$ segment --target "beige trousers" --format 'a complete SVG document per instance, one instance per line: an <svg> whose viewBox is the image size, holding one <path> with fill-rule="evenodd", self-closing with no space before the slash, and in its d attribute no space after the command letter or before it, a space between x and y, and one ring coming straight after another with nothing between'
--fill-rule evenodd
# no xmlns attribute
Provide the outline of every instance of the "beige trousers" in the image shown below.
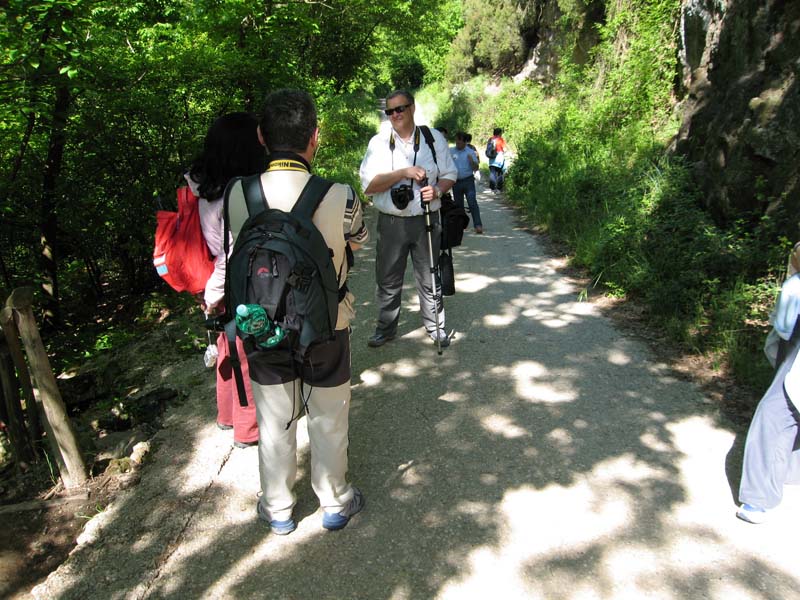
<svg viewBox="0 0 800 600"><path fill-rule="evenodd" d="M297 472L297 419L287 428L287 423L302 410L299 379L295 381L276 385L260 385L252 380L253 394L256 406L259 434L259 467L262 496L260 501L272 520L284 521L290 518L296 501L292 490ZM307 425L310 442L312 487L323 509L331 513L339 512L353 497L353 488L346 480L350 395L350 381L339 386L326 388L303 385L302 390L308 401Z"/></svg>

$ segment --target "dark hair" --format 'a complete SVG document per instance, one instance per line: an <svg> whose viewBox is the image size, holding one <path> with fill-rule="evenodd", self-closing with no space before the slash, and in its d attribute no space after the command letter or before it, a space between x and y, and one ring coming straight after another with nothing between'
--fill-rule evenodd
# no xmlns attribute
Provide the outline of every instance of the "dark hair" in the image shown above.
<svg viewBox="0 0 800 600"><path fill-rule="evenodd" d="M399 89L392 92L385 98L386 104L392 99L399 96L403 96L409 104L414 104L415 100L413 95L409 91L401 89Z"/></svg>
<svg viewBox="0 0 800 600"><path fill-rule="evenodd" d="M468 133L465 133L465 141L469 144L472 140L472 134Z"/></svg>
<svg viewBox="0 0 800 600"><path fill-rule="evenodd" d="M493 133L494 136L497 136L502 135L503 131L501 128L494 128Z"/></svg>
<svg viewBox="0 0 800 600"><path fill-rule="evenodd" d="M304 152L317 127L317 115L314 102L310 95L305 91L293 89L280 89L269 94L265 100L259 126L266 145L270 152L281 151L288 151L298 153Z"/></svg>
<svg viewBox="0 0 800 600"><path fill-rule="evenodd" d="M266 152L258 139L257 128L258 122L253 114L242 112L236 112L219 117L214 121L206 135L202 152L193 162L189 171L191 179L197 184L200 197L212 201L221 197L227 184L232 177L252 175L263 171L267 165Z"/></svg>
<svg viewBox="0 0 800 600"><path fill-rule="evenodd" d="M441 133L446 137L449 135L448 129L445 127L439 126L441 127L436 127L435 129Z"/></svg>
<svg viewBox="0 0 800 600"><path fill-rule="evenodd" d="M469 141L469 137L468 134L462 131L460 131L455 134L455 139L459 141L464 141L465 143Z"/></svg>

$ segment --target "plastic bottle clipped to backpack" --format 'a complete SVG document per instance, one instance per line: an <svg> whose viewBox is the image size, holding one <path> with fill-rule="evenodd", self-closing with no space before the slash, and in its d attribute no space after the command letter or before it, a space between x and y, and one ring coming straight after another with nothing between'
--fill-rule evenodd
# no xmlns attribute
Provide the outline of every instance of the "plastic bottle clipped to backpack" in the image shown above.
<svg viewBox="0 0 800 600"><path fill-rule="evenodd" d="M282 341L285 336L284 330L279 326L270 320L264 308L257 304L241 304L236 307L236 312L235 321L238 329L244 333L252 335L255 339L258 346L264 349L272 348Z"/></svg>

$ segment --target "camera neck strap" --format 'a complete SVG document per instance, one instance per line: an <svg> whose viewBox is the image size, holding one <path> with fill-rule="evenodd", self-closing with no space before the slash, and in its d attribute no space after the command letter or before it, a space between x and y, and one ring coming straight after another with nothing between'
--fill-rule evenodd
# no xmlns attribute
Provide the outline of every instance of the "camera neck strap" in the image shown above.
<svg viewBox="0 0 800 600"><path fill-rule="evenodd" d="M416 162L419 149L420 145L420 127L415 127L413 138L413 144L414 156L412 166L416 166ZM389 145L390 151L392 155L392 171L394 171L394 153L396 146L395 133L392 129L389 140Z"/></svg>

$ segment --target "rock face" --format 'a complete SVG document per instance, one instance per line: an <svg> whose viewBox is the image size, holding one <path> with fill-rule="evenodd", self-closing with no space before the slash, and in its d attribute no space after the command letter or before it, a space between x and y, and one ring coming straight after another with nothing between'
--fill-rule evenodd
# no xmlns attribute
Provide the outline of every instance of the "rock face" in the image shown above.
<svg viewBox="0 0 800 600"><path fill-rule="evenodd" d="M707 207L718 221L725 223L746 213L758 217L768 212L778 215L787 234L797 238L800 197L798 178L800 167L800 122L800 2L771 0L686 0L682 6L680 58L683 70L683 119L675 149L690 161L697 181L705 193Z"/></svg>
<svg viewBox="0 0 800 600"><path fill-rule="evenodd" d="M742 218L756 221L765 214L774 215L782 233L793 239L800 239L800 184L800 81L800 0L682 0L680 21L676 28L678 45L676 89L682 123L673 150L689 160L711 216L721 225ZM533 79L545 85L552 81L558 67L558 49L563 46L565 31L558 23L562 16L558 0L534 2L522 36L529 43L528 62L516 79ZM587 61L592 44L596 42L595 25L604 21L607 1L581 0L572 4L573 21L565 34L576 36L574 63Z"/></svg>
<svg viewBox="0 0 800 600"><path fill-rule="evenodd" d="M589 60L591 49L597 44L599 37L595 26L605 21L605 3L599 0L581 0L573 5L570 14L570 23L565 27L561 22L564 15L557 0L537 0L526 4L522 22L522 36L527 47L528 58L520 72L513 78L515 82L528 79L547 85L553 81L557 73L560 59L559 52L564 43L565 30L567 35L574 38L574 44L566 44L573 48L572 63L583 64Z"/></svg>

